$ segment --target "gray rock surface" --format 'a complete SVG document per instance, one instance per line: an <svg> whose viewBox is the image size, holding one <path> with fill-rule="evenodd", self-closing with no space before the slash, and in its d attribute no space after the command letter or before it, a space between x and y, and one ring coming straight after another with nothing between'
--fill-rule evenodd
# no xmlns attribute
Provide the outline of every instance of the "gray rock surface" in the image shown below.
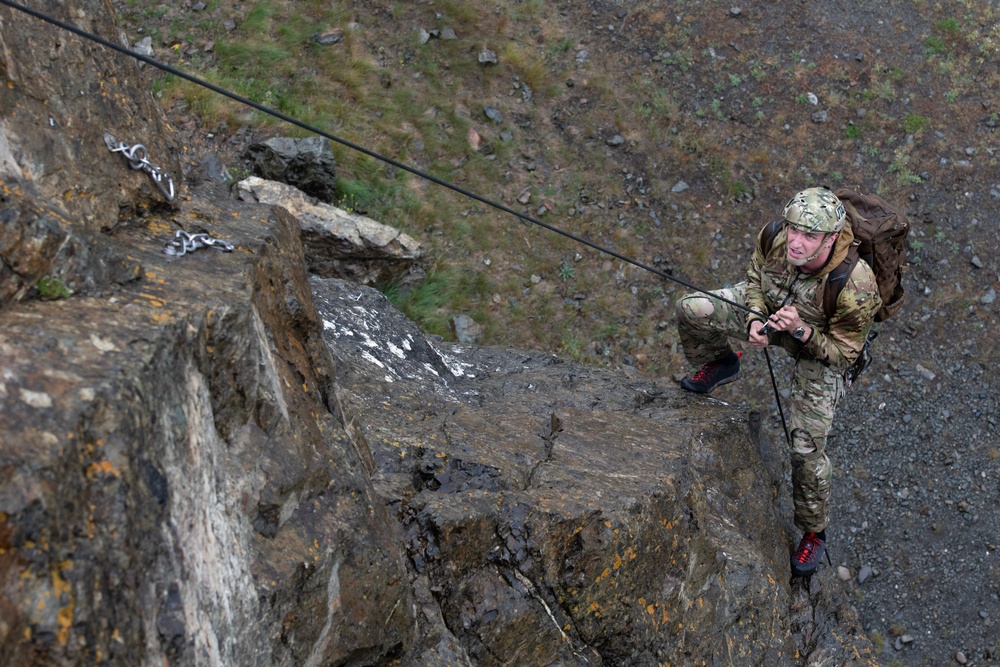
<svg viewBox="0 0 1000 667"><path fill-rule="evenodd" d="M118 208L158 206L165 199L144 171L130 169L127 161L111 154L103 139L105 131L130 145L143 144L150 162L180 182L180 166L176 157L181 147L149 90L147 75L133 59L43 23L27 14L4 7L0 11L0 66L4 85L0 86L0 182L14 190L19 183L31 182L41 196L59 202L68 215L92 232L118 223ZM113 43L125 42L117 22L108 19L109 6L101 0L82 0L71 5L49 2L44 10L54 18L77 25Z"/></svg>

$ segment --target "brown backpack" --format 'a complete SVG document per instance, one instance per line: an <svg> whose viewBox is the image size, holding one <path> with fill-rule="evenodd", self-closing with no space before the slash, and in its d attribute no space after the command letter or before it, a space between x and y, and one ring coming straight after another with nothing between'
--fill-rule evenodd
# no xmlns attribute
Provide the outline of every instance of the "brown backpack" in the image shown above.
<svg viewBox="0 0 1000 667"><path fill-rule="evenodd" d="M835 312L838 298L855 264L859 258L867 262L873 270L882 304L874 318L876 322L884 321L898 312L902 307L904 292L901 280L903 266L905 262L905 241L910 226L906 216L877 195L864 195L852 190L842 188L833 192L843 204L853 231L855 241L843 262L830 273L823 296L824 312L829 320ZM761 237L761 248L765 255L770 251L775 238L782 228L784 221L779 219L768 223Z"/></svg>

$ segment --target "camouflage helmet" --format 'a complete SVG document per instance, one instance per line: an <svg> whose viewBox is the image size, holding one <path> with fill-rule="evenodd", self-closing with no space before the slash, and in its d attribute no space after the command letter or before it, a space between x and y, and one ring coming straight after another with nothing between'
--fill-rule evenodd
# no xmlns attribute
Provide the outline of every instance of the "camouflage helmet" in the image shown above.
<svg viewBox="0 0 1000 667"><path fill-rule="evenodd" d="M791 198L784 208L783 217L792 226L801 231L819 233L837 233L843 229L846 218L846 213L843 205L830 189L815 187L803 190Z"/></svg>

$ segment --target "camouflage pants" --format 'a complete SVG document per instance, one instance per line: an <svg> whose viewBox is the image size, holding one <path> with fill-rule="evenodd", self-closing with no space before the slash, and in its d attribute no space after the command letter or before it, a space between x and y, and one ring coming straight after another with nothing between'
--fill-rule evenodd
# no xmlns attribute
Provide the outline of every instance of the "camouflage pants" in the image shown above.
<svg viewBox="0 0 1000 667"><path fill-rule="evenodd" d="M789 450L792 468L793 498L796 525L805 532L819 532L828 525L832 466L825 452L827 438L831 429L837 403L844 394L844 380L841 372L809 357L797 358L792 372L790 397L784 403L790 438ZM748 340L745 324L745 312L729 304L699 293L684 296L676 302L679 339L688 362L697 366L720 359L731 351L730 338ZM745 283L740 283L732 287L712 292L739 304L745 303Z"/></svg>

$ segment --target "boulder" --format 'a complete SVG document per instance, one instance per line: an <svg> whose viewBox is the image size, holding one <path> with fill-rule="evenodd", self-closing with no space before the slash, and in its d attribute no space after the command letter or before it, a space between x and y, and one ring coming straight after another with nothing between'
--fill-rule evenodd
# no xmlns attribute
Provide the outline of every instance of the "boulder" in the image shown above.
<svg viewBox="0 0 1000 667"><path fill-rule="evenodd" d="M309 271L322 277L349 279L365 285L383 285L411 281L422 275L419 265L424 253L419 243L403 232L365 217L315 200L296 188L285 184L250 176L237 184L238 194L243 200L281 206L287 210L299 221L302 231L302 239Z"/></svg>
<svg viewBox="0 0 1000 667"><path fill-rule="evenodd" d="M242 156L250 162L250 167L253 174L263 179L281 182L295 187L312 197L327 203L334 203L337 199L335 160L328 140L322 137L295 138L283 137L276 137L251 145Z"/></svg>

